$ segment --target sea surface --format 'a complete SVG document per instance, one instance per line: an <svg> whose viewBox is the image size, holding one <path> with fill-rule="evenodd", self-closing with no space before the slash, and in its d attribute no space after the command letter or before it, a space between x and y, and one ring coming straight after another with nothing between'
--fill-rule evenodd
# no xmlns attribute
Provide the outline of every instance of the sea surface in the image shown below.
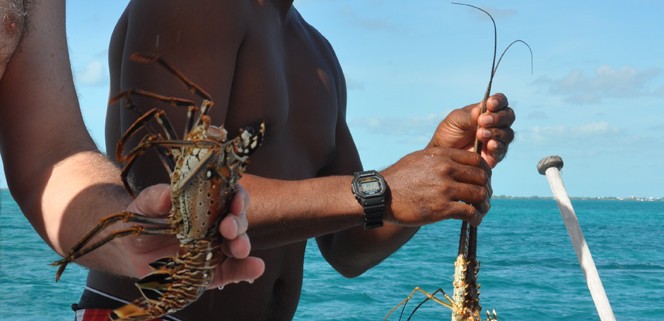
<svg viewBox="0 0 664 321"><path fill-rule="evenodd" d="M479 229L478 256L480 260L481 303L484 308L495 309L501 321L564 320L599 320L568 235L555 202L547 199L497 199ZM430 292L439 288L452 293L452 276L460 223L456 221L445 221L422 229L413 239L394 255L360 277L353 279L342 278L322 258L314 242L310 241L307 248L303 291L295 320L382 320L391 308L407 297L416 285ZM664 202L642 202L630 200L581 200L572 201L617 320L664 320ZM77 301L84 283L86 270L74 265L70 266L57 284L54 279L56 268L48 265L59 257L35 233L6 190L0 190L0 320L74 320L69 306ZM411 320L450 320L450 310L435 303L426 302ZM417 292L407 307L405 315L425 297ZM399 320L399 313L391 315L389 320Z"/></svg>

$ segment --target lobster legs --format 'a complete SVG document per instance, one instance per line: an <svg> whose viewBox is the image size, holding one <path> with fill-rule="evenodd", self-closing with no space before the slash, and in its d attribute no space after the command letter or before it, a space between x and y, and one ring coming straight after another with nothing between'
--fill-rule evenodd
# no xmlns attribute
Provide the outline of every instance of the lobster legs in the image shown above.
<svg viewBox="0 0 664 321"><path fill-rule="evenodd" d="M173 235L179 244L173 255L148 263L153 270L135 283L141 295L130 303L116 309L110 316L111 320L146 321L179 311L199 298L212 282L216 269L225 257L221 250L223 240L218 230L220 222L229 211L231 199L237 190L237 184L247 165L249 156L261 145L265 132L264 123L256 127L250 126L240 130L239 135L229 140L224 126L214 126L208 113L213 104L211 96L158 56L132 54L131 59L138 62L159 64L185 84L188 90L204 100L198 105L187 99L167 96L140 89L130 89L111 98L111 104L125 99L129 110L139 113L139 109L133 99L140 97L167 104L177 108L186 107L187 115L184 134L179 138L162 108L153 108L138 116L119 139L116 152L117 161L124 164L121 174L122 182L131 195L134 191L128 182L128 175L138 159L147 152L155 151L170 176L171 208L168 217L152 217L130 212L121 212L105 217L73 247L63 259L52 264L60 267L55 278L60 277L67 264L118 238L130 235ZM116 230L106 233L110 226L122 222L126 224Z"/></svg>
<svg viewBox="0 0 664 321"><path fill-rule="evenodd" d="M410 320L417 310L425 303L430 300L431 300L449 309L453 309L453 303L451 298L440 288L432 293L430 293L417 286L413 290L408 297L391 309L385 317L384 321L401 306L402 307L400 315L400 319L402 318L407 304L413 297L415 294L420 293L424 295L425 299L420 302L413 310L409 316L407 320ZM444 296L444 300L439 298L436 296L439 292Z"/></svg>
<svg viewBox="0 0 664 321"><path fill-rule="evenodd" d="M471 226L465 221L461 226L458 254L455 263L454 282L453 280L454 291L451 298L440 289L430 294L418 287L403 301L398 306L405 305L417 291L425 294L427 298L416 307L413 313L426 301L432 300L452 310L452 321L481 321L481 307L479 301L480 294L478 281L479 263L476 256L477 246L477 227ZM489 81L483 98L480 104L480 115L487 112L487 103L491 90L494 76L503 57L513 44L521 43L527 47L531 55L531 72L532 70L532 51L529 45L521 40L516 40L509 44L498 58L497 51L497 30L495 21L489 12L476 6L463 3L453 2L452 4L466 6L481 11L491 19L494 31L494 42L493 59ZM482 155L483 142L476 138L473 149L475 153ZM497 321L495 310L491 313L487 312L487 321ZM436 293L442 293L447 301L447 303L435 297ZM396 308L396 307L389 312L388 317Z"/></svg>
<svg viewBox="0 0 664 321"><path fill-rule="evenodd" d="M200 284L208 284L214 275L214 270L222 259L220 252L221 241L218 237L207 240L198 240L183 244L179 252L178 256L162 258L151 263L153 271L135 283L142 295L130 303L114 310L111 316L111 320L144 321L151 320L157 316L173 313L197 299L205 292L205 287L200 287Z"/></svg>
<svg viewBox="0 0 664 321"><path fill-rule="evenodd" d="M68 253L63 259L52 263L51 266L60 266L55 277L57 282L68 264L109 242L116 238L131 235L139 236L140 235L172 235L176 233L169 221L168 218L151 217L136 213L128 212L119 212L121 213L112 214L101 219L97 225L72 247ZM138 224L112 232L95 242L91 243L95 236L112 225L118 222L129 222ZM139 224L151 224L151 226L145 226Z"/></svg>

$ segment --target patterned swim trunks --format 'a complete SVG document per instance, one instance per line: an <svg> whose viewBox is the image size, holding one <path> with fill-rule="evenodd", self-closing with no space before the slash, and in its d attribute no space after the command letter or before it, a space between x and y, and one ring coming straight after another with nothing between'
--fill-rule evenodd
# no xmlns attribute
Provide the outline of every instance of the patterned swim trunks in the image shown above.
<svg viewBox="0 0 664 321"><path fill-rule="evenodd" d="M75 321L109 321L112 310L128 303L129 301L121 299L90 287L86 286L84 291L78 304L73 304L72 307L75 313ZM160 318L156 318L150 321L183 321L173 316L167 315Z"/></svg>
<svg viewBox="0 0 664 321"><path fill-rule="evenodd" d="M75 311L76 317L75 321L109 321L110 313L111 315L112 310L108 309L83 309ZM162 318L152 319L151 321L162 321Z"/></svg>

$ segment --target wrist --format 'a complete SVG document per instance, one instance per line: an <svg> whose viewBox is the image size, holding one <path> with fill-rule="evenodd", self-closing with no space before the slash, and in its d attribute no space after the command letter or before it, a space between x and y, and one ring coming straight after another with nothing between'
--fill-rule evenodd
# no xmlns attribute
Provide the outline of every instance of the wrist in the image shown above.
<svg viewBox="0 0 664 321"><path fill-rule="evenodd" d="M363 208L364 216L364 228L367 229L382 227L389 198L389 189L382 175L374 170L366 171L356 172L352 182L351 189L356 199Z"/></svg>

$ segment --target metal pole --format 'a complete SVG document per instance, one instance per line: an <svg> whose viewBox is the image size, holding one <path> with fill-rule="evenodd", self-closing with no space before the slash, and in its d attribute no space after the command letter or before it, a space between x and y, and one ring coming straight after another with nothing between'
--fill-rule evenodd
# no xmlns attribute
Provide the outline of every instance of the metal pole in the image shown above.
<svg viewBox="0 0 664 321"><path fill-rule="evenodd" d="M573 246L586 279L587 284L599 316L601 321L614 321L616 320L590 252L570 200L567 193L561 177L560 170L563 166L563 160L558 156L549 156L542 159L537 166L539 173L546 176L556 201L560 209L563 220L571 239Z"/></svg>

